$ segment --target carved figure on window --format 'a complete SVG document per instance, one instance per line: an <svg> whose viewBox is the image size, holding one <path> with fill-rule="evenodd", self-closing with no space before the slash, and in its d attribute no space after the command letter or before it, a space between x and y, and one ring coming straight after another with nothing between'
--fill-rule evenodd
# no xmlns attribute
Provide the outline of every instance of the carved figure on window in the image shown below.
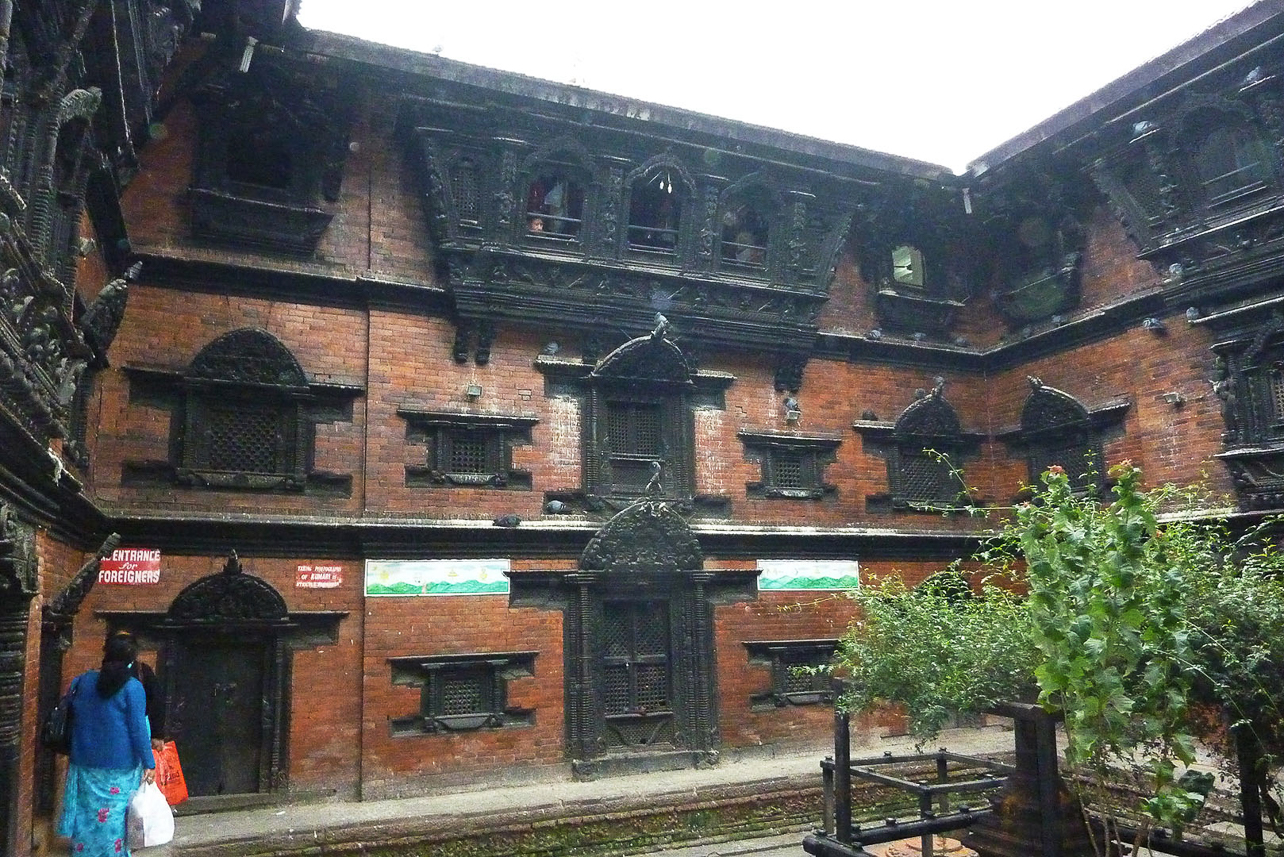
<svg viewBox="0 0 1284 857"><path fill-rule="evenodd" d="M651 476L645 488L644 494L649 497L663 496L664 492L664 488L662 483L663 463L658 460L653 460L650 464Z"/></svg>

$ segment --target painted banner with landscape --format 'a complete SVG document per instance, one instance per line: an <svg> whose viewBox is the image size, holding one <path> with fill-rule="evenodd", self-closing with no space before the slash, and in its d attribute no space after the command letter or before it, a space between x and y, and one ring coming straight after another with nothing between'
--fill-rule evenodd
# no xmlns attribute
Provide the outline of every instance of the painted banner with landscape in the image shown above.
<svg viewBox="0 0 1284 857"><path fill-rule="evenodd" d="M760 571L758 586L760 591L799 590L840 590L853 589L859 587L859 563L854 560L823 560L819 561L801 560L758 560L758 567Z"/></svg>
<svg viewBox="0 0 1284 857"><path fill-rule="evenodd" d="M509 581L506 574L512 565L508 559L445 559L441 560L367 560L365 570L365 595L371 596L508 595Z"/></svg>

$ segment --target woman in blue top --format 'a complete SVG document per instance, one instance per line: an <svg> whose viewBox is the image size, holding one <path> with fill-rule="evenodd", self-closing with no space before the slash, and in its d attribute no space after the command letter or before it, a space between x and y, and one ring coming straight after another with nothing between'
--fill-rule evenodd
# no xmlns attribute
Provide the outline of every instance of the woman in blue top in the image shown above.
<svg viewBox="0 0 1284 857"><path fill-rule="evenodd" d="M126 813L129 800L140 782L154 782L155 763L151 747L143 685L131 673L138 652L131 638L113 637L106 641L101 669L86 672L73 680L71 752L59 833L70 839L71 857L119 857L130 854L126 837Z"/></svg>

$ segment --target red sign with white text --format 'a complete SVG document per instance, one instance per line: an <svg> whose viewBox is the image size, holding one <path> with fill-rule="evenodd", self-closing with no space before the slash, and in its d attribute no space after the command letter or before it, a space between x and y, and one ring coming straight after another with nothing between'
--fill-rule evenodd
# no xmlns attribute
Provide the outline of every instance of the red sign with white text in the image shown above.
<svg viewBox="0 0 1284 857"><path fill-rule="evenodd" d="M100 563L97 583L107 585L138 585L159 583L161 555L160 549L119 548L114 551L110 557L103 559Z"/></svg>
<svg viewBox="0 0 1284 857"><path fill-rule="evenodd" d="M339 565L299 564L297 568L296 588L338 588L342 583L342 575L343 567Z"/></svg>

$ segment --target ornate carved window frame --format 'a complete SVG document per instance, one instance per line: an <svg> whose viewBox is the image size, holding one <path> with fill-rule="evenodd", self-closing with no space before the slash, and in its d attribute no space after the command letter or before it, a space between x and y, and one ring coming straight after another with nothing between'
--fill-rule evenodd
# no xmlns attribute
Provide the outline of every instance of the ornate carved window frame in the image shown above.
<svg viewBox="0 0 1284 857"><path fill-rule="evenodd" d="M392 737L402 737L528 726L534 722L534 710L508 705L508 682L514 679L533 676L536 651L389 657L392 684L421 688L420 706L417 713L390 719ZM475 701L468 711L458 710L461 702L467 702L470 695Z"/></svg>
<svg viewBox="0 0 1284 857"><path fill-rule="evenodd" d="M487 414L466 414L402 407L396 413L407 422L406 437L408 443L426 446L425 465L406 465L405 472L407 486L444 486L530 490L532 483L529 471L512 468L511 448L513 444L531 444L531 430L538 422L537 418L528 416ZM483 467L463 469L454 468L456 446L470 439L483 441Z"/></svg>
<svg viewBox="0 0 1284 857"><path fill-rule="evenodd" d="M597 210L596 173L591 156L582 144L570 137L559 137L533 151L523 161L516 198L518 210L514 225L518 242L532 248L580 254L591 244L594 214ZM548 202L531 203L537 182L545 178L559 178L564 184L566 210L559 217L555 212L542 210ZM535 229L531 221L541 220L541 229ZM570 207L577 200L578 212L573 214ZM571 197L573 189L578 196Z"/></svg>
<svg viewBox="0 0 1284 857"><path fill-rule="evenodd" d="M791 706L832 704L834 697L831 678L827 673L805 674L795 671L795 667L822 667L830 663L838 647L838 639L819 639L764 641L743 641L750 664L769 668L771 672L771 684L768 691L750 695L751 710L762 711Z"/></svg>
<svg viewBox="0 0 1284 857"><path fill-rule="evenodd" d="M1035 484L1049 465L1057 464L1064 468L1076 493L1099 491L1107 484L1103 445L1108 434L1121 431L1123 421L1131 403L1125 399L1116 399L1096 407L1088 408L1068 393L1044 384L1040 379L1028 375L1031 391L1023 406L1020 427L999 432L998 439L1025 453L1029 483ZM1080 459L1082 465L1065 463L1072 458Z"/></svg>
<svg viewBox="0 0 1284 857"><path fill-rule="evenodd" d="M737 435L745 446L746 458L759 460L762 468L760 480L746 483L747 494L751 497L780 499L821 500L836 491L836 486L824 481L824 469L835 460L835 452L841 441L839 437L826 435L806 435L770 432L739 431Z"/></svg>
<svg viewBox="0 0 1284 857"><path fill-rule="evenodd" d="M778 234L781 230L779 193L764 178L756 174L751 174L726 188L722 194L718 209L718 237L715 255L716 266L719 271L737 276L758 278L770 276L775 259L774 249ZM762 236L753 235L751 241L743 242L735 235L729 242L727 236L737 225L730 220L734 215L733 208L738 205L752 212L762 231Z"/></svg>
<svg viewBox="0 0 1284 857"><path fill-rule="evenodd" d="M621 232L620 255L652 263L665 264L677 264L682 258L690 223L695 217L694 203L697 198L696 187L684 165L671 155L663 155L651 159L625 176L623 202L624 228ZM661 227L657 230L662 233L658 238L650 233L657 231L656 225L635 223L635 202L639 189L655 184L668 188L673 210L673 225L666 229Z"/></svg>
<svg viewBox="0 0 1284 857"><path fill-rule="evenodd" d="M199 135L190 195L192 232L198 239L298 255L313 253L334 214L321 206L338 201L347 148L352 109L341 86L318 84L314 70L296 71L291 60L258 56L247 73L221 67L194 92ZM289 161L288 179L282 186L239 180L230 167L231 152L240 138L251 133L269 137Z"/></svg>
<svg viewBox="0 0 1284 857"><path fill-rule="evenodd" d="M915 400L905 409L894 423L866 420L854 422L853 429L861 434L867 448L887 460L889 493L869 495L866 499L871 510L887 507L901 511L918 511L938 514L943 511L960 510L967 501L966 486L958 474L966 458L975 454L984 434L964 431L954 408L943 396L944 380L940 378L932 391L917 390ZM921 465L934 470L938 481L932 496L924 496L916 489L922 481Z"/></svg>
<svg viewBox="0 0 1284 857"><path fill-rule="evenodd" d="M131 399L167 408L172 411L170 453L167 461L127 461L123 463L122 484L129 485L165 481L192 488L270 492L309 492L346 496L351 492L352 475L317 471L314 465L315 425L319 422L352 421L351 400L363 392L359 387L310 383L291 351L272 334L257 328L243 328L226 333L205 345L184 372L135 366L124 368L131 381ZM218 466L225 454L235 455L239 446L252 438L229 435L235 431L235 415L228 406L240 404L253 413L260 432L274 432L276 445L269 468L230 468ZM222 441L210 435L216 425L224 436Z"/></svg>
<svg viewBox="0 0 1284 857"><path fill-rule="evenodd" d="M1222 436L1225 449L1216 456L1227 465L1241 508L1246 511L1277 510L1284 507L1284 479L1277 475L1284 471L1284 418L1279 411L1284 399L1284 300L1274 298L1199 319L1196 324L1210 324L1220 339L1213 347L1216 358L1216 372L1212 380L1213 391L1220 398L1225 429Z"/></svg>

